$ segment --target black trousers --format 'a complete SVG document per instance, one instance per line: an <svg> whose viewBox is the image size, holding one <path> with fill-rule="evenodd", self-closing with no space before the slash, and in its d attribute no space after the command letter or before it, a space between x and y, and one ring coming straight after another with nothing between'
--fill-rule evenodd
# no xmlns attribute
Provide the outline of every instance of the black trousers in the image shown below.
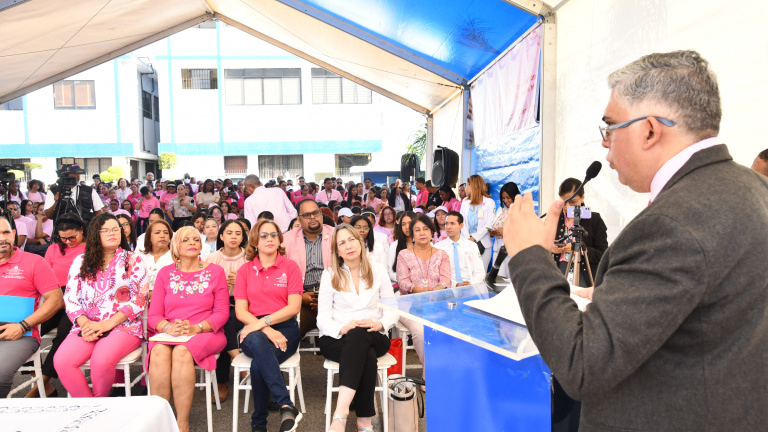
<svg viewBox="0 0 768 432"><path fill-rule="evenodd" d="M57 329L57 333L52 342L51 348L43 362L41 369L44 375L54 378L59 378L54 366L53 359L59 347L69 334L72 328L73 324L63 309L58 311L55 315L41 325L41 336L46 334L55 327ZM62 287L62 292L66 289Z"/></svg>
<svg viewBox="0 0 768 432"><path fill-rule="evenodd" d="M377 358L387 353L390 347L390 341L388 337L378 332L369 332L365 328L356 327L338 339L326 336L321 337L318 342L322 355L328 359L339 363L339 384L357 391L353 400L357 417L372 417L376 415L374 398L377 374Z"/></svg>
<svg viewBox="0 0 768 432"><path fill-rule="evenodd" d="M239 344L237 338L239 332L243 329L244 325L237 319L234 307L234 297L230 297L230 315L228 320L224 326L224 330L227 342L225 349L221 352L216 365L216 377L218 383L225 383L229 381L230 377L231 358L227 351L239 349ZM234 378L239 380L239 377Z"/></svg>

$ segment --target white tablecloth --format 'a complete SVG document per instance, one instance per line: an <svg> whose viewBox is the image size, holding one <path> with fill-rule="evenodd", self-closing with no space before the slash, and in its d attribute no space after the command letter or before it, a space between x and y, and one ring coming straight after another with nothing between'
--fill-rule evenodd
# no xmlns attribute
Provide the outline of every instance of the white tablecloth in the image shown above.
<svg viewBox="0 0 768 432"><path fill-rule="evenodd" d="M171 408L167 401L158 396L139 396L127 398L70 398L25 399L21 398L0 399L0 431L41 432L75 431L80 432L88 431L99 432L140 432L144 431L161 432L178 432L176 421Z"/></svg>

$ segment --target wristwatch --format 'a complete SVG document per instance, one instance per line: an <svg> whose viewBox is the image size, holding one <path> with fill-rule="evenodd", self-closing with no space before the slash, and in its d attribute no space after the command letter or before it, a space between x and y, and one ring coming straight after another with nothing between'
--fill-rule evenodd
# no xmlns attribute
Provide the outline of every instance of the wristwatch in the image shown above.
<svg viewBox="0 0 768 432"><path fill-rule="evenodd" d="M272 321L272 319L270 315L268 315L264 317L265 324L268 326L271 325Z"/></svg>
<svg viewBox="0 0 768 432"><path fill-rule="evenodd" d="M200 323L197 323L198 328L199 326L200 332L200 333L204 332L204 328L203 327L202 322L198 322Z"/></svg>

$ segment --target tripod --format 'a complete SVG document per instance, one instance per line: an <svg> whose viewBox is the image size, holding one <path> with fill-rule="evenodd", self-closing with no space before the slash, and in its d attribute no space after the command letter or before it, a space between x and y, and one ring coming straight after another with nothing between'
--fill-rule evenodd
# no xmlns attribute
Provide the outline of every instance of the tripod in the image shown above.
<svg viewBox="0 0 768 432"><path fill-rule="evenodd" d="M579 281L581 269L581 260L586 261L587 275L589 282L589 286L594 286L594 282L591 271L591 267L586 252L586 246L584 245L583 238L587 233L585 229L580 225L581 219L581 206L574 206L574 225L571 232L575 237L575 240L572 244L572 251L569 257L566 269L566 277L573 267L574 272L573 281L573 286L579 286Z"/></svg>

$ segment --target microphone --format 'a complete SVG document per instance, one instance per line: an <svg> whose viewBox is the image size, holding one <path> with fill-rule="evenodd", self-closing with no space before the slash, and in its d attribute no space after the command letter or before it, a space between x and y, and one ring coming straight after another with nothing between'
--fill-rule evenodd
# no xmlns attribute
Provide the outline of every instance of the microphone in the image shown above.
<svg viewBox="0 0 768 432"><path fill-rule="evenodd" d="M586 175L584 180L578 189L574 192L572 196L563 202L567 203L573 199L583 188L587 183L598 175L602 167L602 163L598 161L594 161L588 168L586 172Z"/></svg>

